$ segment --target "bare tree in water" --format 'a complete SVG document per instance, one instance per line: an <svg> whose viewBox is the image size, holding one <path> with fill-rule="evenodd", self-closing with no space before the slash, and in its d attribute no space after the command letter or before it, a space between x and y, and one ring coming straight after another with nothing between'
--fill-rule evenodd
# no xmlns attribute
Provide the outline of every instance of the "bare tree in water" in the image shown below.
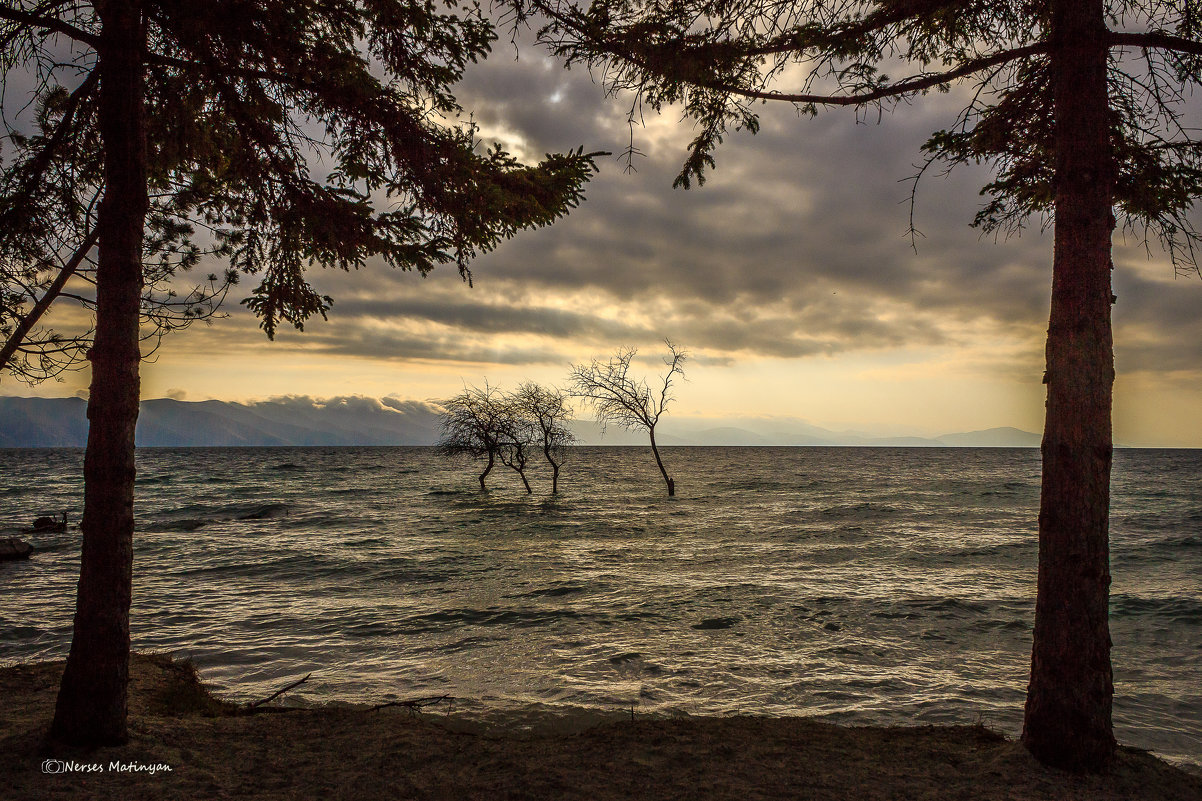
<svg viewBox="0 0 1202 801"><path fill-rule="evenodd" d="M671 392L675 376L684 374L683 363L687 358L687 353L669 340L665 340L670 355L663 360L668 369L657 384L657 389L653 391L646 379L636 379L630 375L630 365L638 350L633 348L620 349L614 356L605 362L595 359L589 365L574 365L570 376L572 396L579 397L592 406L597 420L603 427L613 423L628 430L647 430L657 465L665 481L669 496L675 496L675 486L664 465L655 440L655 429L667 406L673 399Z"/></svg>
<svg viewBox="0 0 1202 801"><path fill-rule="evenodd" d="M566 396L562 391L527 381L515 393L505 393L487 385L483 389L472 387L444 403L443 436L438 444L442 453L449 456L486 460L486 467L479 477L481 489L486 489L485 479L498 462L518 473L528 494L533 493L526 472L532 454L540 450L552 468L552 491L557 492L558 475L566 457L566 447L575 439L564 423L572 417Z"/></svg>
<svg viewBox="0 0 1202 801"><path fill-rule="evenodd" d="M482 490L486 490L486 479L498 460L503 446L502 422L506 411L499 392L486 384L483 388L471 387L453 398L443 402L442 435L437 445L440 452L450 457L466 457L476 460L486 460L485 468L478 478Z"/></svg>
<svg viewBox="0 0 1202 801"><path fill-rule="evenodd" d="M536 433L534 422L522 414L512 395L501 395L498 401L498 415L496 419L496 427L499 440L498 458L501 464L517 472L528 495L533 492L526 474L530 455L535 442Z"/></svg>
<svg viewBox="0 0 1202 801"><path fill-rule="evenodd" d="M557 494L559 473L567 455L567 447L575 442L575 437L565 424L573 418L567 394L557 388L548 388L532 382L521 384L513 397L513 402L519 414L533 425L533 444L540 449L552 470L552 493Z"/></svg>

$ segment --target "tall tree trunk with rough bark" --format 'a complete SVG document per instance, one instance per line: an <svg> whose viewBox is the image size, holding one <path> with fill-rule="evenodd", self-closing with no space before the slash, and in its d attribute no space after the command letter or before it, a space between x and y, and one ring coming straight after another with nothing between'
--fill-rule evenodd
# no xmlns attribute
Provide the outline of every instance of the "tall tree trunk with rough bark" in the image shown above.
<svg viewBox="0 0 1202 801"><path fill-rule="evenodd" d="M135 468L134 434L139 403L139 308L143 284L142 253L145 218L148 209L143 59L146 36L139 2L112 0L96 4L102 23L98 68L101 76L99 117L104 153L106 191L97 218L100 233L95 341L90 353L92 380L88 405L89 433L86 454L82 557L72 644L60 689L51 734L59 742L89 746L120 744L127 739L126 715L130 642L129 625L132 573L133 497Z"/></svg>
<svg viewBox="0 0 1202 801"><path fill-rule="evenodd" d="M1022 739L1029 750L1044 763L1076 771L1105 771L1116 749L1111 724L1112 682L1108 620L1109 567L1108 544L1109 487L1112 455L1111 404L1114 374L1111 326L1111 239L1115 223L1112 210L1114 171L1109 142L1110 112L1107 91L1107 52L1102 0L1058 0L1053 4L1051 68L1054 82L1056 153L1054 274L1047 348L1047 399L1040 515L1038 584L1031 673Z"/></svg>

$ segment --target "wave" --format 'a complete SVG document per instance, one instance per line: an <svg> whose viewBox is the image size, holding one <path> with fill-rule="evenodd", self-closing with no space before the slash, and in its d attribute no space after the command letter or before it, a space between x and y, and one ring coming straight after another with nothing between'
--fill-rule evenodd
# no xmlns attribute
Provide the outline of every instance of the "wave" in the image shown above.
<svg viewBox="0 0 1202 801"><path fill-rule="evenodd" d="M281 517L285 515L289 512L290 508L288 504L280 503L271 503L267 504L255 506L241 514L236 514L236 520L245 521L269 519Z"/></svg>
<svg viewBox="0 0 1202 801"><path fill-rule="evenodd" d="M740 622L743 618L736 616L707 618L692 625L691 628L699 630L717 630L728 629Z"/></svg>
<svg viewBox="0 0 1202 801"><path fill-rule="evenodd" d="M819 510L822 515L835 515L852 514L866 512L877 513L898 513L899 509L888 504L864 501L853 503L830 505Z"/></svg>
<svg viewBox="0 0 1202 801"><path fill-rule="evenodd" d="M17 624L11 621L5 620L0 627L0 641L12 641L19 642L37 638L46 633L40 627Z"/></svg>
<svg viewBox="0 0 1202 801"><path fill-rule="evenodd" d="M1160 617L1169 619L1177 623L1194 624L1202 623L1202 600L1194 597L1182 596L1158 597L1145 597L1129 594L1115 594L1110 597L1110 612L1112 617L1126 618L1131 617Z"/></svg>
<svg viewBox="0 0 1202 801"><path fill-rule="evenodd" d="M167 532L188 532L197 530L207 525L212 524L216 520L204 518L186 518L164 523L156 524L155 529Z"/></svg>
<svg viewBox="0 0 1202 801"><path fill-rule="evenodd" d="M261 698L283 682L272 678L327 668L315 698L353 700L384 687L402 697L440 692L519 705L552 693L587 705L643 696L646 708L773 714L909 714L938 696L936 710L1020 709L1029 664L1036 564L1032 479L1038 484L1038 453L889 451L792 449L677 451L674 466L682 498L670 504L644 454L620 448L585 450L555 498L540 473L530 499L507 472L489 493L480 493L473 472L443 464L431 450L326 449L147 450L138 498L139 532L132 627L140 647L185 651L230 691ZM1161 732L1197 731L1196 670L1202 611L1194 578L1202 573L1202 511L1198 502L1202 452L1174 456L1188 468L1169 481L1160 457L1125 468L1135 479L1116 481L1113 616L1116 676L1137 676ZM0 567L0 643L6 659L61 658L69 647L80 534L72 529L17 571ZM77 507L83 484L77 461L43 465L34 453L0 460L0 505L5 517L46 504ZM1202 747L1175 745L1176 752L1202 753ZM1152 485L1166 493L1161 500L1143 492ZM1116 726L1126 713L1116 702Z"/></svg>
<svg viewBox="0 0 1202 801"><path fill-rule="evenodd" d="M561 597L585 592L589 589L582 585L572 584L537 589L529 592L507 597L513 597L517 598L526 597Z"/></svg>
<svg viewBox="0 0 1202 801"><path fill-rule="evenodd" d="M546 625L566 620L581 620L600 617L609 617L585 613L570 609L545 610L529 609L507 609L490 608L486 609L451 609L408 617L400 621L400 633L415 634L446 631L473 626L490 627L494 626L524 628Z"/></svg>

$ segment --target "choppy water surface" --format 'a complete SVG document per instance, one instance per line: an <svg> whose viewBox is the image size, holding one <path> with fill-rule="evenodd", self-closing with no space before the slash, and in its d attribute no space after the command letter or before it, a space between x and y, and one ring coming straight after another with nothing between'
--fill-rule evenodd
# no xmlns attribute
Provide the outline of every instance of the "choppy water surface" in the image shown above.
<svg viewBox="0 0 1202 801"><path fill-rule="evenodd" d="M207 677L235 698L259 698L307 671L316 675L294 695L304 702L369 701L450 693L458 711L481 715L628 707L663 713L815 714L846 722L986 722L1016 734L1020 726L1028 667L1035 581L1039 458L1036 450L954 449L667 448L679 495L667 499L648 451L631 448L577 448L553 499L546 475L534 475L535 496L526 497L515 474L494 473L491 492L479 493L471 468L444 463L428 448L295 448L291 449L149 449L140 451L133 629L135 647L192 656ZM1118 738L1178 760L1202 764L1202 457L1200 451L1121 451L1116 454L1112 525L1112 623ZM69 643L80 533L34 536L39 551L30 562L0 565L0 663L64 657ZM0 450L0 528L25 525L34 515L66 508L76 522L82 502L80 450Z"/></svg>

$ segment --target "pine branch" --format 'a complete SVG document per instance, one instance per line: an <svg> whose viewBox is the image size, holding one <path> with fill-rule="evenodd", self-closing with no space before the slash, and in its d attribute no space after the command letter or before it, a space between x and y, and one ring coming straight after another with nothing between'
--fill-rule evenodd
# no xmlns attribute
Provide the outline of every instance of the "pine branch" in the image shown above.
<svg viewBox="0 0 1202 801"><path fill-rule="evenodd" d="M1157 49L1170 50L1176 52L1202 56L1202 42L1192 40L1160 32L1138 33L1116 32L1110 32L1107 37L1108 42L1113 46L1118 47L1128 46L1149 49Z"/></svg>
<svg viewBox="0 0 1202 801"><path fill-rule="evenodd" d="M100 37L89 33L81 29L60 20L10 8L0 8L0 19L7 20L31 27L63 34L98 50L101 42Z"/></svg>
<svg viewBox="0 0 1202 801"><path fill-rule="evenodd" d="M1049 51L1048 43L1037 43L968 61L956 68L943 72L914 75L870 91L847 95L835 95L800 93L785 93L750 89L718 81L698 81L697 86L756 100L766 100L830 106L857 106L891 98L899 98L937 87L982 71L1036 55L1042 55ZM638 63L635 59L615 52L617 56Z"/></svg>
<svg viewBox="0 0 1202 801"><path fill-rule="evenodd" d="M7 227L15 226L15 222L10 216L39 188L59 149L68 138L75 123L75 116L81 106L99 87L99 71L92 71L82 83L68 96L63 112L53 132L46 140L42 147L29 161L30 166L22 186L8 198L6 212L0 216L0 223Z"/></svg>
<svg viewBox="0 0 1202 801"><path fill-rule="evenodd" d="M81 245L60 271L46 292L29 313L24 316L15 328L0 351L0 373L6 369L14 353L18 351L29 332L62 291L66 283L75 272L98 239L99 231L93 228Z"/></svg>
<svg viewBox="0 0 1202 801"><path fill-rule="evenodd" d="M963 5L962 0L936 0L923 8L921 3L902 3L891 9L886 6L862 19L834 25L816 35L814 27L797 27L787 33L769 39L764 45L738 50L742 54L748 56L776 55L803 51L817 48L828 49L850 46L865 37L882 32L891 25L928 17Z"/></svg>

